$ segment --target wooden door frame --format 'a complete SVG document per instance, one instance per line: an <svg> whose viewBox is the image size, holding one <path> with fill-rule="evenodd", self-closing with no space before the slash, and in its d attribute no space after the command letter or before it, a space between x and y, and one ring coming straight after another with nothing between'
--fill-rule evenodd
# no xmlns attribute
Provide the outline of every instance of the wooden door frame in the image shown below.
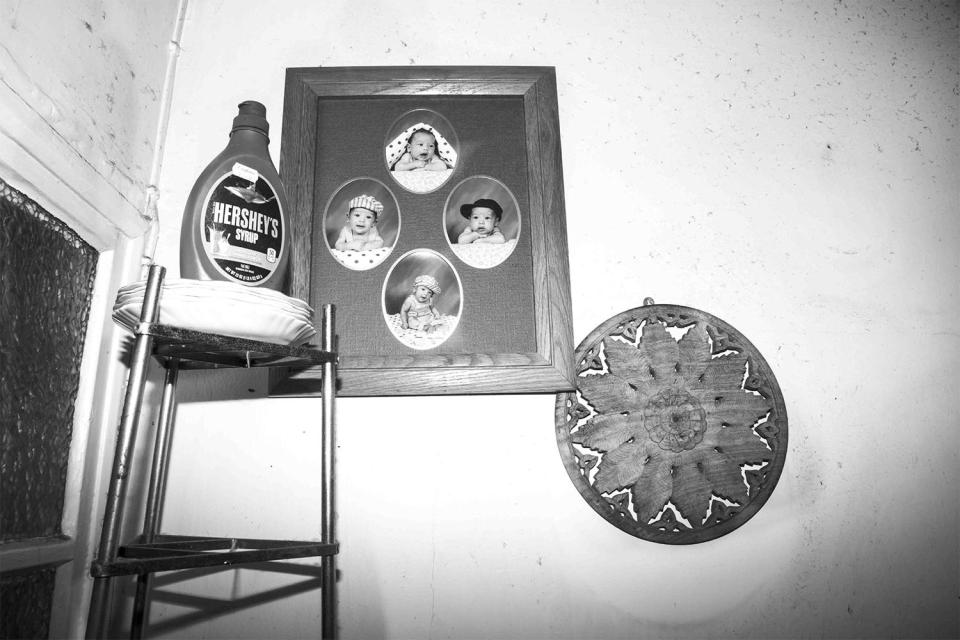
<svg viewBox="0 0 960 640"><path fill-rule="evenodd" d="M99 252L98 264L81 362L79 386L75 406L61 526L64 535L0 544L0 567L3 571L58 566L50 624L50 637L80 637L85 627L91 584L89 566L97 538L105 500L111 449L115 439L125 378L122 354L124 333L112 322L110 311L119 285L138 278L142 237L149 225L134 205L60 136L43 115L43 91L31 91L31 81L19 74L16 62L0 47L0 71L5 81L0 84L0 176L12 187L25 194L53 216L67 224Z"/></svg>

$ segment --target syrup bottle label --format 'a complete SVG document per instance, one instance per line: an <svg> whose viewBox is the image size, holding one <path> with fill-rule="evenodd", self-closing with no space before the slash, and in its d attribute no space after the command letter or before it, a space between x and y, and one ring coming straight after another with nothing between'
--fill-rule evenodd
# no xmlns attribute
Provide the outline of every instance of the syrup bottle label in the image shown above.
<svg viewBox="0 0 960 640"><path fill-rule="evenodd" d="M283 212L272 185L255 170L237 163L232 170L215 182L204 202L204 215L199 219L203 249L219 271L233 281L249 285L257 285L266 281L276 271L283 249Z"/></svg>

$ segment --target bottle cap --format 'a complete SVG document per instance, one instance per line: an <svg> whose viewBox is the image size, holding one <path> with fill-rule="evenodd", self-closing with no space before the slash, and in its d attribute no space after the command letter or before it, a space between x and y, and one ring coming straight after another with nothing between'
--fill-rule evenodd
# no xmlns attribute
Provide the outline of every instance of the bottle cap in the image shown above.
<svg viewBox="0 0 960 640"><path fill-rule="evenodd" d="M255 101L244 101L238 105L238 115L234 118L231 133L239 129L253 129L261 132L267 136L269 132L269 125L266 119L266 109L264 105Z"/></svg>

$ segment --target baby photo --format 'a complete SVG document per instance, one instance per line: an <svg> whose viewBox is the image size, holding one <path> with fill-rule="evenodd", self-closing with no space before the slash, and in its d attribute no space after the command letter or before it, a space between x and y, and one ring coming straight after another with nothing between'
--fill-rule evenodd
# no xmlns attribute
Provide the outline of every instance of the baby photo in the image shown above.
<svg viewBox="0 0 960 640"><path fill-rule="evenodd" d="M328 203L324 218L324 232L330 252L341 265L354 270L366 270L378 266L392 251L398 237L400 221L399 211L395 198L386 186L373 178L359 178L349 182L338 189Z"/></svg>
<svg viewBox="0 0 960 640"><path fill-rule="evenodd" d="M456 141L450 125L442 116L428 110L416 110L401 117L391 128L385 148L385 160L391 176L404 188L415 193L427 193L435 190L448 180L457 164Z"/></svg>
<svg viewBox="0 0 960 640"><path fill-rule="evenodd" d="M477 268L492 268L504 262L512 253L516 245L520 230L520 218L517 202L508 188L497 180L486 176L474 176L461 182L452 190L445 207L444 220L446 236L454 253L468 265Z"/></svg>
<svg viewBox="0 0 960 640"><path fill-rule="evenodd" d="M409 347L420 350L433 348L443 343L456 330L461 310L461 284L453 266L437 252L427 249L417 249L404 254L391 268L385 280L383 292L383 310L385 320L391 332L400 342Z"/></svg>

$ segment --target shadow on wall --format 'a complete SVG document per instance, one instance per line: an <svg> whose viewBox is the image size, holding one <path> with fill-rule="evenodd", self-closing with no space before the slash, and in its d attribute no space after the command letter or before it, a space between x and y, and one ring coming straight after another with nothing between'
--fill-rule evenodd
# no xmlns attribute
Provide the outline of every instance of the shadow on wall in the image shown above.
<svg viewBox="0 0 960 640"><path fill-rule="evenodd" d="M185 629L208 622L214 619L285 599L298 594L314 591L319 613L321 574L321 567L290 562L265 562L233 567L216 567L155 575L149 600L155 611L161 608L189 609L190 611L170 616L149 616L156 620L145 627L150 636L175 635ZM241 595L239 586L241 573L247 571L275 573L283 584L247 595ZM116 629L127 629L129 624L129 610L125 607L116 607L115 611L124 612L112 621ZM132 603L136 590L136 581L132 579L124 582L123 597L128 606ZM208 584L219 573L218 583L228 582L232 585L227 595L217 597L217 586ZM186 585L193 581L204 585L203 594L185 592L176 590L182 585Z"/></svg>
<svg viewBox="0 0 960 640"><path fill-rule="evenodd" d="M186 629L207 623L217 618L240 613L258 606L279 602L292 596L303 594L316 601L317 625L321 614L321 570L319 566L287 562L252 563L241 567L216 567L156 575L153 580L150 601L155 614L147 616L155 620L144 628L145 634L151 637L183 637ZM349 636L361 638L381 638L387 635L383 618L379 582L370 574L364 574L361 597L355 601L362 602L363 614L351 617L359 621L359 626L349 628ZM136 579L129 579L123 584L123 599L127 606L114 608L113 629L124 631L128 630L130 611L136 589ZM248 581L241 581L242 572L272 573L276 575L269 581L282 584L243 596L241 582L267 582L261 574ZM354 596L340 593L338 599L341 612L345 602L353 602ZM163 615L172 609L179 611L174 615ZM229 593L218 597L218 591ZM342 579L338 570L338 583ZM179 609L189 609L181 614ZM264 624L272 626L273 621Z"/></svg>

